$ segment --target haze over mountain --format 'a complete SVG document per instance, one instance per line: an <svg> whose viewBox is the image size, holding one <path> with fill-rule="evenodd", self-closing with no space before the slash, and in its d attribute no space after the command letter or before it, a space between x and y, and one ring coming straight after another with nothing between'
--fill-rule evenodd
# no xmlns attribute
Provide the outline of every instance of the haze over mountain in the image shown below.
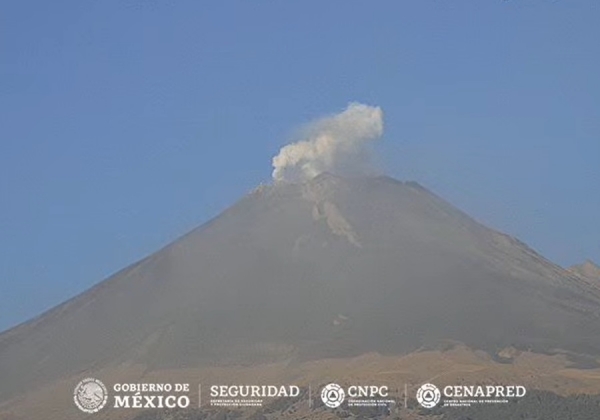
<svg viewBox="0 0 600 420"><path fill-rule="evenodd" d="M596 280L600 287L600 268L593 262L588 260L581 264L573 266L569 268L569 271L579 276L593 281Z"/></svg>
<svg viewBox="0 0 600 420"><path fill-rule="evenodd" d="M342 358L366 353L403 354L451 340L496 355L505 347L549 353L560 349L575 354L600 355L600 290L578 276L555 265L514 238L485 227L418 184L381 177L346 178L325 173L302 184L282 182L257 188L222 214L159 251L125 269L81 295L28 322L0 335L0 402L28 390L89 371L119 366L139 365L148 370L230 365L249 366L278 361L298 362L327 358Z"/></svg>

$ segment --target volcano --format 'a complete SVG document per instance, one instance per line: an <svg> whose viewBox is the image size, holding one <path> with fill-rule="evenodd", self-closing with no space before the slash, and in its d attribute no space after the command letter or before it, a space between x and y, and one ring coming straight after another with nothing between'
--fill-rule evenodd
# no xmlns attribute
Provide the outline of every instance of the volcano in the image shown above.
<svg viewBox="0 0 600 420"><path fill-rule="evenodd" d="M335 358L348 358L374 352L384 355L401 355L454 342L501 359L503 348L549 354L559 351L596 357L600 355L600 289L574 273L558 267L515 238L483 226L419 184L382 177L347 178L324 174L304 183L278 183L257 188L219 216L148 257L128 267L80 295L35 318L0 335L0 402L9 401L27 392L87 372L123 366L142 366L145 372L213 366L255 366L279 362L294 363Z"/></svg>

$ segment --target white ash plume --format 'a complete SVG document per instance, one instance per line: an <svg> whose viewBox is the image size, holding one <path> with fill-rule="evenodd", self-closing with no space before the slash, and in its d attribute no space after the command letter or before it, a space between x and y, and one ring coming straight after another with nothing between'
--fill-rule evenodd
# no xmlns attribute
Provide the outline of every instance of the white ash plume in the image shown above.
<svg viewBox="0 0 600 420"><path fill-rule="evenodd" d="M273 158L273 180L278 181L287 181L291 182L308 180L324 172L341 175L358 175L368 173L371 169L370 155L368 145L383 135L383 113L381 108L351 102L343 112L319 120L309 124L306 128L302 139L281 148L279 154Z"/></svg>

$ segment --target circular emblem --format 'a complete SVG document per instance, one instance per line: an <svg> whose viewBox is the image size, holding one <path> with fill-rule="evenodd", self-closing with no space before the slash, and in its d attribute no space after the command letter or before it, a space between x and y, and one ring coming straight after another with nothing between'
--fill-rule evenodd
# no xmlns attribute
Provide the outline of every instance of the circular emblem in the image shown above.
<svg viewBox="0 0 600 420"><path fill-rule="evenodd" d="M86 378L79 382L74 391L74 401L76 406L82 411L88 413L95 413L102 409L106 405L108 398L108 394L107 389L101 381L93 378Z"/></svg>
<svg viewBox="0 0 600 420"><path fill-rule="evenodd" d="M439 389L435 385L427 383L423 385L418 389L416 397L420 405L426 408L432 408L436 406L439 402L441 398L441 394Z"/></svg>
<svg viewBox="0 0 600 420"><path fill-rule="evenodd" d="M344 400L345 396L345 392L340 385L334 383L330 383L323 388L321 394L321 398L323 402L327 407L332 408L336 408L340 406Z"/></svg>

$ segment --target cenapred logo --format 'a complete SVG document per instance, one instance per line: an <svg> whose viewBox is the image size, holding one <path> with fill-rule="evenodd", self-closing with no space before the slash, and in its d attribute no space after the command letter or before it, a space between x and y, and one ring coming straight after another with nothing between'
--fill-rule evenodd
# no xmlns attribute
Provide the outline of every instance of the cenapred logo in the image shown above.
<svg viewBox="0 0 600 420"><path fill-rule="evenodd" d="M416 397L420 405L426 408L432 408L436 406L440 402L441 396L440 390L433 384L428 383L423 385L418 389Z"/></svg>
<svg viewBox="0 0 600 420"><path fill-rule="evenodd" d="M88 413L95 413L101 410L106 404L108 400L108 394L106 386L98 379L90 378L86 378L78 383L74 390L74 401L76 406L82 411Z"/></svg>
<svg viewBox="0 0 600 420"><path fill-rule="evenodd" d="M443 403L443 407L469 407L475 404L504 404L508 403L512 400L524 397L527 392L525 387L520 385L447 385L441 390L433 384L428 383L423 385L418 389L416 397L420 405L426 408L433 408L439 404L443 395L444 398Z"/></svg>
<svg viewBox="0 0 600 420"><path fill-rule="evenodd" d="M345 393L343 389L340 385L334 383L330 383L323 388L321 392L321 400L327 407L332 408L336 408L340 406L343 402L345 398Z"/></svg>

